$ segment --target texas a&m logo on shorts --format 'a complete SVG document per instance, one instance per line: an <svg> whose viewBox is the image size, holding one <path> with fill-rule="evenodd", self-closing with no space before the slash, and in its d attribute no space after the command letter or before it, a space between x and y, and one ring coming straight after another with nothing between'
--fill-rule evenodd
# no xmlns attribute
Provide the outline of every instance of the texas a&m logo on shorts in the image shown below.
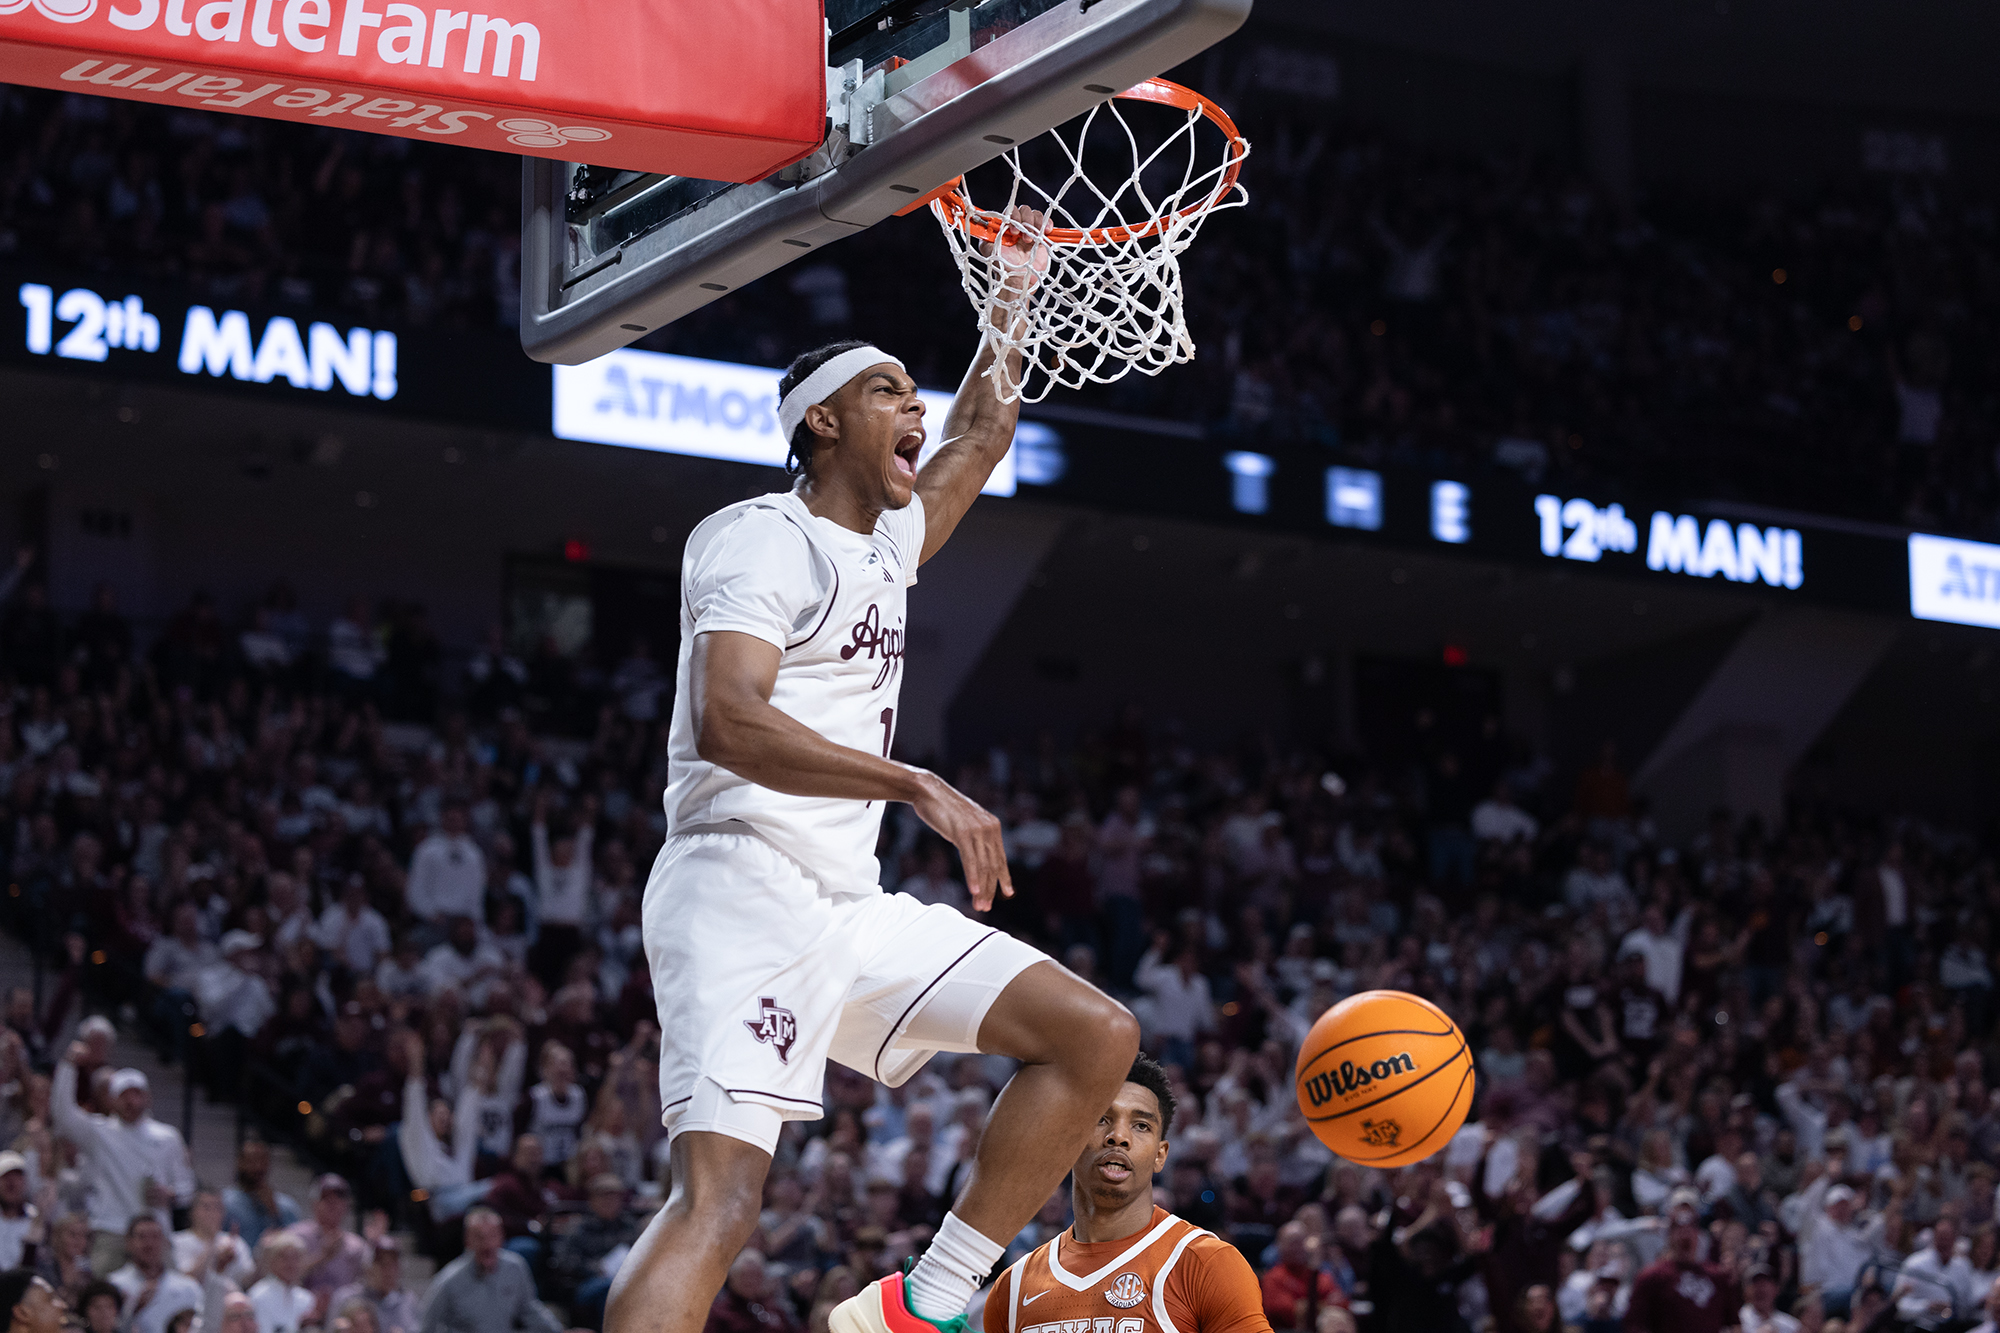
<svg viewBox="0 0 2000 1333"><path fill-rule="evenodd" d="M1145 1284L1138 1274L1129 1271L1119 1275L1104 1293L1107 1302L1118 1308L1131 1308L1141 1303L1146 1297Z"/></svg>
<svg viewBox="0 0 2000 1333"><path fill-rule="evenodd" d="M758 1042L772 1045L783 1063L788 1063L789 1051L795 1042L797 1034L796 1018L792 1012L777 1005L774 997L760 997L760 1016L743 1022Z"/></svg>

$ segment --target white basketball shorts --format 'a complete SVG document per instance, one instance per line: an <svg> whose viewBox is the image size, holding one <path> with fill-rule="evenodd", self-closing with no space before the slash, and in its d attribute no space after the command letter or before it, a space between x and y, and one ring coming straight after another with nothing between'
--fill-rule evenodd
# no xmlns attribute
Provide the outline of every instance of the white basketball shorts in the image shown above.
<svg viewBox="0 0 2000 1333"><path fill-rule="evenodd" d="M938 1051L975 1052L980 1023L1005 985L1046 955L945 905L927 905L906 894L826 895L803 868L754 833L707 831L670 836L656 860L643 899L642 931L662 1029L660 1080L663 1120L671 1136L696 1129L725 1133L773 1152L783 1120L821 1118L825 1062L830 1058L891 1086L901 1085Z"/></svg>

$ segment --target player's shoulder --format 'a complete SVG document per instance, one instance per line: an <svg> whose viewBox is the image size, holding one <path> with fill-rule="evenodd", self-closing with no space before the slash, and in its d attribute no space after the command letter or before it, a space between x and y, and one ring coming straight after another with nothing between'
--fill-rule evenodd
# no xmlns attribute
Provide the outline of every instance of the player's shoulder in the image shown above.
<svg viewBox="0 0 2000 1333"><path fill-rule="evenodd" d="M1251 1271L1249 1263L1237 1246L1214 1233L1176 1216L1174 1220L1182 1224L1176 1244L1180 1243L1180 1237L1185 1237L1185 1247L1181 1262L1202 1269L1215 1267Z"/></svg>
<svg viewBox="0 0 2000 1333"><path fill-rule="evenodd" d="M797 501L789 492L774 492L736 502L719 509L697 524L689 540L690 547L700 540L713 538L727 532L762 533L788 533L802 543L806 541L804 528L797 515L791 512Z"/></svg>
<svg viewBox="0 0 2000 1333"><path fill-rule="evenodd" d="M809 555L812 546L804 526L790 510L787 493L776 493L734 503L704 518L690 534L684 552L691 567L713 554L735 551Z"/></svg>

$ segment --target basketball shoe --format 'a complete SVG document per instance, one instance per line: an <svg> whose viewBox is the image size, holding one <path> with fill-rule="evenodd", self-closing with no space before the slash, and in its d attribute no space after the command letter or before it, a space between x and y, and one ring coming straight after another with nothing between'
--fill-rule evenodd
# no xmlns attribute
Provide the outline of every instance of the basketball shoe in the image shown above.
<svg viewBox="0 0 2000 1333"><path fill-rule="evenodd" d="M829 1333L963 1333L967 1320L962 1314L943 1321L932 1321L911 1311L906 1302L905 1273L894 1273L864 1287L858 1294L835 1307L829 1314Z"/></svg>

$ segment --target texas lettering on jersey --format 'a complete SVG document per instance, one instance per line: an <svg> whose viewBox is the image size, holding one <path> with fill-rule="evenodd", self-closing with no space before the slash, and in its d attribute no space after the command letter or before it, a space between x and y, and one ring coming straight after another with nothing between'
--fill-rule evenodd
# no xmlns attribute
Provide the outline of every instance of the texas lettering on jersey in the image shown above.
<svg viewBox="0 0 2000 1333"><path fill-rule="evenodd" d="M995 1284L988 1295L984 1326L988 1333L1270 1333L1256 1276L1238 1250L1213 1235L1156 1207L1145 1231L1118 1241L1084 1244L1066 1231L1013 1266Z"/></svg>
<svg viewBox="0 0 2000 1333"><path fill-rule="evenodd" d="M1018 1333L1146 1333L1146 1320L1136 1317L1114 1318L1106 1316L1093 1318L1022 1325Z"/></svg>

